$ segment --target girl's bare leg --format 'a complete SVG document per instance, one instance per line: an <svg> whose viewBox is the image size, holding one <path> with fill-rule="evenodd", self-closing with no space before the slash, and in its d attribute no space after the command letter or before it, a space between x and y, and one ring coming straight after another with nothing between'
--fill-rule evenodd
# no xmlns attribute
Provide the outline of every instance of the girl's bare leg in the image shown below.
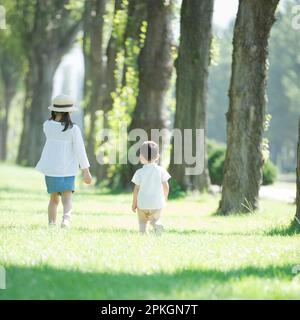
<svg viewBox="0 0 300 320"><path fill-rule="evenodd" d="M59 194L57 193L53 193L50 195L50 199L48 207L48 219L49 225L55 225L56 221L57 212L57 208L59 203Z"/></svg>
<svg viewBox="0 0 300 320"><path fill-rule="evenodd" d="M62 193L63 212L63 218L62 222L61 227L69 227L72 210L72 192L70 191L66 191Z"/></svg>

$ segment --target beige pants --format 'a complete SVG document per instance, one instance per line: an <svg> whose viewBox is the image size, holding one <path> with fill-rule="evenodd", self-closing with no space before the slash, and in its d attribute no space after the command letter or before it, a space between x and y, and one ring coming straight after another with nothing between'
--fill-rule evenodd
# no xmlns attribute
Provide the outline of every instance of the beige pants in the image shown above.
<svg viewBox="0 0 300 320"><path fill-rule="evenodd" d="M146 231L148 220L154 229L154 231L158 233L163 231L163 227L160 221L162 209L153 210L137 209L138 215L139 225L139 229L141 233L145 233Z"/></svg>

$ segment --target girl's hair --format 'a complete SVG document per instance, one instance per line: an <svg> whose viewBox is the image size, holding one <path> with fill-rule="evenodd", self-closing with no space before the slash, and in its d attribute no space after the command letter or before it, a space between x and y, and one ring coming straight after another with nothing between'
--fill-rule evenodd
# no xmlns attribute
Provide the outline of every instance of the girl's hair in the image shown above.
<svg viewBox="0 0 300 320"><path fill-rule="evenodd" d="M58 112L52 111L51 114L50 120L55 120L57 114L61 114L62 116L60 121L63 126L64 124L64 129L62 130L63 132L70 128L72 128L74 123L72 122L71 117L69 112Z"/></svg>

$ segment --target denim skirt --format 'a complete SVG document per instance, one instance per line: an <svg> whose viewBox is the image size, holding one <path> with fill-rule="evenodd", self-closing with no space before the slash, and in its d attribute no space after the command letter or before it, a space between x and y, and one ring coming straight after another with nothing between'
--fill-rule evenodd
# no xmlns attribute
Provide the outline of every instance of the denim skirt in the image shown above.
<svg viewBox="0 0 300 320"><path fill-rule="evenodd" d="M74 192L75 190L75 176L63 177L55 177L45 176L45 180L47 188L47 191L49 194L54 193L60 193L60 194L65 191L70 191Z"/></svg>

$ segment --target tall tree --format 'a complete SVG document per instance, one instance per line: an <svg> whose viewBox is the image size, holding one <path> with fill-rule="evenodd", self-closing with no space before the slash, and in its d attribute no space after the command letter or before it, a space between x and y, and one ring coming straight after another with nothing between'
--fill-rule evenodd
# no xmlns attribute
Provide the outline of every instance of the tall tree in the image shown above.
<svg viewBox="0 0 300 320"><path fill-rule="evenodd" d="M229 94L230 104L227 116L227 148L225 164L222 197L220 204L220 213L227 214L234 212L248 212L258 208L258 197L262 176L263 157L262 150L266 103L266 86L267 72L268 40L271 28L275 20L274 16L279 0L240 0L234 31L232 73Z"/></svg>
<svg viewBox="0 0 300 320"><path fill-rule="evenodd" d="M288 0L283 3L281 10L278 10L278 20L272 29L272 35L270 39L270 54L269 58L270 62L270 69L268 87L269 106L268 111L272 116L270 127L267 135L270 141L270 151L272 159L280 169L284 171L288 170L291 171L295 169L296 159L295 144L297 144L297 138L296 134L298 123L300 91L299 89L300 77L300 53L299 49L300 37L300 32L292 29L291 24L293 17L293 7L299 4L299 0Z"/></svg>
<svg viewBox="0 0 300 320"><path fill-rule="evenodd" d="M164 115L166 98L166 94L168 90L173 69L172 50L172 29L171 25L172 13L172 1L158 0L149 0L147 4L147 28L145 44L140 53L138 64L139 70L139 93L137 99L137 104L132 117L131 128L143 128L148 132L152 129L162 129L167 127L166 120Z"/></svg>
<svg viewBox="0 0 300 320"><path fill-rule="evenodd" d="M96 173L97 164L96 159L96 147L95 143L96 129L97 111L103 109L104 73L104 60L103 39L104 17L106 0L91 0L85 2L84 21L84 43L83 45L85 61L85 91L87 108L86 109L90 117L89 120L89 128L87 142L87 150L91 164L91 167L94 173Z"/></svg>
<svg viewBox="0 0 300 320"><path fill-rule="evenodd" d="M104 127L106 122L106 114L112 109L113 103L112 93L116 91L117 85L117 78L115 74L117 62L117 57L122 47L123 41L123 36L124 32L122 26L120 26L121 22L119 21L121 12L124 9L123 0L115 0L114 9L114 16L112 30L110 38L108 44L106 52L107 60L106 70L105 85L104 108Z"/></svg>
<svg viewBox="0 0 300 320"><path fill-rule="evenodd" d="M299 225L300 225L300 120L299 118L298 140L297 157L297 192L296 205L297 203L296 219Z"/></svg>
<svg viewBox="0 0 300 320"><path fill-rule="evenodd" d="M23 55L19 33L11 27L11 23L14 19L13 13L9 15L9 21L7 21L8 29L0 31L4 33L0 40L0 87L1 91L0 108L0 160L6 160L7 156L7 140L9 127L8 122L10 111L11 102L17 90L18 85L20 85L23 74L24 62ZM9 9L14 11L14 6Z"/></svg>
<svg viewBox="0 0 300 320"><path fill-rule="evenodd" d="M16 65L14 60L12 60L10 55L1 55L0 59L2 63L0 67L1 78L1 85L3 92L3 101L0 102L0 160L6 160L7 156L7 146L8 128L9 130L8 123L11 102L16 92L18 83L19 83L19 79L20 71Z"/></svg>
<svg viewBox="0 0 300 320"><path fill-rule="evenodd" d="M68 8L70 4L70 0L54 1L46 0L44 1L18 1L18 11L20 14L16 23L20 23L20 29L22 30L23 46L25 50L28 62L28 70L26 76L26 99L24 109L23 128L17 161L19 164L28 165L35 165L38 160L43 145L42 124L46 120L48 113L47 107L50 103L51 99L53 78L56 69L62 57L70 48L79 30L80 24L80 17L73 15L73 11Z"/></svg>
<svg viewBox="0 0 300 320"><path fill-rule="evenodd" d="M206 125L208 81L208 69L210 62L210 53L212 34L212 22L214 1L208 0L201 0L197 1L189 0L183 0L181 10L181 22L179 54L176 62L177 76L176 104L175 123L174 127L180 129L192 129L192 149L195 150L196 146L196 129L206 129ZM172 175L183 189L196 189L202 191L208 188L210 183L207 165L206 147L205 149L204 160L204 172L200 175L185 175L186 164L174 164L174 142L173 147L170 169Z"/></svg>
<svg viewBox="0 0 300 320"><path fill-rule="evenodd" d="M140 36L141 32L141 27L143 23L147 18L147 0L129 0L128 4L127 17L127 21L125 30L123 48L124 46L124 64L122 81L122 85L125 86L126 84L126 75L128 67L130 58L130 54L134 49L134 48L139 41Z"/></svg>
<svg viewBox="0 0 300 320"><path fill-rule="evenodd" d="M173 38L172 33L173 1L157 0L147 0L147 27L145 43L141 51L138 59L139 81L139 91L135 109L132 115L132 121L129 129L141 128L145 130L150 138L151 129L163 129L167 128L167 120L165 115L166 105L166 95L169 88L173 69L172 48L172 42ZM127 174L127 183L134 169L129 164Z"/></svg>

